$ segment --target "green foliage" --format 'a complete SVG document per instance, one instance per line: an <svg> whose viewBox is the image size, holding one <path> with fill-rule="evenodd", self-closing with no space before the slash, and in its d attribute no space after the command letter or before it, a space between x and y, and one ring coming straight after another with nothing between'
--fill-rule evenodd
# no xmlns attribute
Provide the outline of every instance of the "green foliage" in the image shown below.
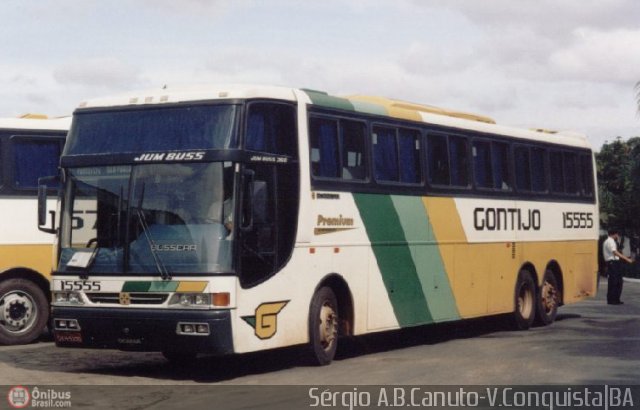
<svg viewBox="0 0 640 410"><path fill-rule="evenodd" d="M640 232L640 177L640 137L634 137L624 142L619 136L615 141L604 144L600 152L596 154L597 167L599 186L600 211L603 228L614 227L620 229L627 234L636 235Z"/></svg>

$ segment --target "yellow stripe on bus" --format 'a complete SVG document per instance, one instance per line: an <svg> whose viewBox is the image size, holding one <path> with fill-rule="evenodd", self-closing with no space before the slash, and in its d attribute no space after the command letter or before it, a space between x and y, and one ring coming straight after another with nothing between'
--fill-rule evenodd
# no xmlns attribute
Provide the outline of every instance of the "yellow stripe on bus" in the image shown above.
<svg viewBox="0 0 640 410"><path fill-rule="evenodd" d="M53 250L52 245L0 245L0 273L15 268L27 268L38 272L49 279L53 264Z"/></svg>
<svg viewBox="0 0 640 410"><path fill-rule="evenodd" d="M204 281L181 281L175 292L203 292L208 284L208 282Z"/></svg>

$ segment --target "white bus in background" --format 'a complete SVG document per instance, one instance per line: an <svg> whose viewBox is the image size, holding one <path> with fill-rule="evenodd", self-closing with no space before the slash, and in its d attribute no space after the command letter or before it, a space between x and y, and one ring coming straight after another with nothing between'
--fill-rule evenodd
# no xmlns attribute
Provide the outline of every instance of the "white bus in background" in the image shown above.
<svg viewBox="0 0 640 410"><path fill-rule="evenodd" d="M58 175L59 159L70 123L70 117L50 119L43 115L28 114L18 118L0 118L0 196L0 344L19 344L28 343L39 337L47 324L49 315L50 275L53 264L52 236L40 231L33 224L37 214L37 189L39 177Z"/></svg>

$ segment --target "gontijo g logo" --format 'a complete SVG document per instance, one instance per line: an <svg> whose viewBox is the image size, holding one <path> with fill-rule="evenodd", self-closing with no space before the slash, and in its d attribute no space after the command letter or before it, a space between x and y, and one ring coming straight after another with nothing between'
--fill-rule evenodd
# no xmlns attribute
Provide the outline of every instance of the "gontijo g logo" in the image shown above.
<svg viewBox="0 0 640 410"><path fill-rule="evenodd" d="M13 386L9 391L7 397L8 402L12 408L25 408L29 404L30 400L30 395L29 391L26 387L20 386Z"/></svg>
<svg viewBox="0 0 640 410"><path fill-rule="evenodd" d="M268 339L274 336L277 331L277 315L286 305L290 301L282 301L276 302L264 303L258 306L255 311L255 316L243 316L242 319L255 329L255 335L260 339Z"/></svg>

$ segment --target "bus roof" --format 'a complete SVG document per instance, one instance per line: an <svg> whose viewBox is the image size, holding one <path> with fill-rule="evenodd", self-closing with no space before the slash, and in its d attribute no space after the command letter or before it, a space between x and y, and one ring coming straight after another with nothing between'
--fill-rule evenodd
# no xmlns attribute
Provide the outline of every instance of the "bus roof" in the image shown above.
<svg viewBox="0 0 640 410"><path fill-rule="evenodd" d="M421 104L412 103L383 97L358 95L350 96L334 96L321 91L274 86L228 84L230 85L205 85L175 88L166 87L89 100L81 103L78 108L94 108L126 106L154 105L158 104L218 100L264 98L296 101L306 95L313 105L383 116L485 133L501 135L550 143L591 148L586 136L580 133L571 131L552 131L540 128L528 129L499 125L490 117Z"/></svg>
<svg viewBox="0 0 640 410"><path fill-rule="evenodd" d="M41 130L64 131L69 131L71 120L70 116L65 117L51 118L41 114L26 114L17 118L0 118L0 129L7 129L18 130L22 129L29 130Z"/></svg>

